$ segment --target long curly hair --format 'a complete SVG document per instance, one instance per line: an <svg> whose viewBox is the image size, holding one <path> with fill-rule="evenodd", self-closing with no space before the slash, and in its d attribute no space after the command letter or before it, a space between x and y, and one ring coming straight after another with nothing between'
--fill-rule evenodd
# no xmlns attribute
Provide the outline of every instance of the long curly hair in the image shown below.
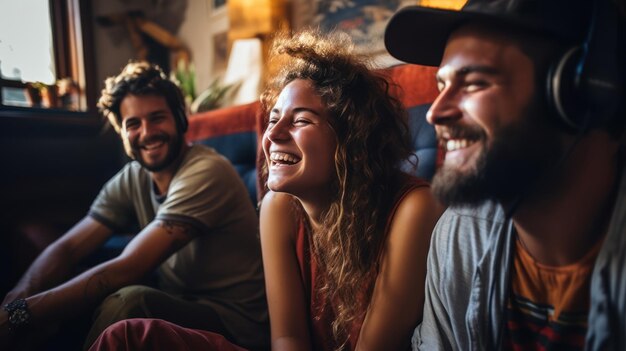
<svg viewBox="0 0 626 351"><path fill-rule="evenodd" d="M409 140L406 112L400 101L391 94L389 79L369 68L366 57L355 53L353 44L346 34L338 33L322 34L318 31L308 30L290 36L283 34L275 38L270 54L270 58L282 66L261 97L261 105L266 119L282 89L293 80L300 79L310 80L329 112L329 122L335 132L338 141L335 156L336 182L332 184L334 197L322 217L320 228L312 233L313 256L320 270L319 280L321 291L335 311L336 317L332 327L336 342L343 347L347 341L351 323L361 318L370 300L384 242L387 219L402 176L400 164L412 155Z"/></svg>

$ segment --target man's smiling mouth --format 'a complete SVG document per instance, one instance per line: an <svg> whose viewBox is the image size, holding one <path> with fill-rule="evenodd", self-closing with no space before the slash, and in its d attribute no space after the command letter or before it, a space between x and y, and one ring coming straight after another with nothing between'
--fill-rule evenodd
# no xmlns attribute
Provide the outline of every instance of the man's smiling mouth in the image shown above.
<svg viewBox="0 0 626 351"><path fill-rule="evenodd" d="M152 142L144 144L141 145L141 148L145 150L150 151L157 149L165 144L165 142L163 141L155 141L157 142Z"/></svg>
<svg viewBox="0 0 626 351"><path fill-rule="evenodd" d="M445 150L450 152L469 147L470 146L477 142L477 140L463 139L447 139L449 140L444 140L444 142Z"/></svg>

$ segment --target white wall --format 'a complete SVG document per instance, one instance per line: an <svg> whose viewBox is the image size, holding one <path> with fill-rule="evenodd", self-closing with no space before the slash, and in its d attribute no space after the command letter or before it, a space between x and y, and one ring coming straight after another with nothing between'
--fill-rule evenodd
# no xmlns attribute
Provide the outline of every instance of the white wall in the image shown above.
<svg viewBox="0 0 626 351"><path fill-rule="evenodd" d="M104 27L96 23L96 17L110 14L120 12L121 8L115 5L116 1L94 0L92 3L93 16L92 20L93 26L94 52L96 63L96 72L98 91L104 86L103 82L106 77L117 74L130 58L134 57L134 50L128 38L125 28L121 26Z"/></svg>
<svg viewBox="0 0 626 351"><path fill-rule="evenodd" d="M224 73L223 71L214 71L214 36L221 32L227 31L229 24L227 14L226 5L216 10L211 8L212 1L208 0L189 0L188 5L185 15L185 19L180 28L178 36L189 48L192 54L192 61L195 65L196 77L196 90L198 94L205 89L215 78Z"/></svg>
<svg viewBox="0 0 626 351"><path fill-rule="evenodd" d="M214 69L214 35L228 30L229 24L226 5L216 10L211 8L212 0L166 0L162 1L146 0L92 0L94 45L96 61L98 85L98 90L102 88L104 79L109 76L118 74L121 68L131 59L135 58L135 51L131 44L126 29L121 25L105 27L95 22L95 17L121 13L132 10L140 10L146 13L147 18L154 21L178 37L190 49L196 73L196 93L200 93L215 79L224 75L224 69ZM315 11L315 0L288 0L291 23L293 29L299 29L306 26L311 20Z"/></svg>
<svg viewBox="0 0 626 351"><path fill-rule="evenodd" d="M183 23L191 2L204 2L200 0L169 0L165 1L143 0L91 0L94 46L98 84L99 88L103 87L103 82L106 77L117 74L128 61L136 57L135 50L130 42L128 33L124 25L118 24L111 26L104 26L96 22L97 16L108 16L124 14L130 11L141 11L145 14L145 18L154 22L171 33L176 33Z"/></svg>

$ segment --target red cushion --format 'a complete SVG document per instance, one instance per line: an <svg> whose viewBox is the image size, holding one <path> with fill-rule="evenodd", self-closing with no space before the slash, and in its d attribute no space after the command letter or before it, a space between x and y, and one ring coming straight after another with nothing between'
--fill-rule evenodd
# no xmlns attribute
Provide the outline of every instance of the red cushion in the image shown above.
<svg viewBox="0 0 626 351"><path fill-rule="evenodd" d="M401 64L381 71L397 84L391 86L392 93L396 95L402 102L406 108L424 104L432 103L438 95L438 91L435 76L437 67L421 66L410 64Z"/></svg>
<svg viewBox="0 0 626 351"><path fill-rule="evenodd" d="M217 136L226 135L244 132L256 132L257 114L260 114L260 103L257 101L248 104L222 108L191 115L189 118L189 127L186 135L187 141L192 142Z"/></svg>
<svg viewBox="0 0 626 351"><path fill-rule="evenodd" d="M417 105L430 104L435 100L439 93L435 78L438 67L422 66L411 64L401 64L382 71L396 84L396 86L391 86L392 91L402 102L407 109ZM442 164L446 152L438 145L436 167L439 168Z"/></svg>

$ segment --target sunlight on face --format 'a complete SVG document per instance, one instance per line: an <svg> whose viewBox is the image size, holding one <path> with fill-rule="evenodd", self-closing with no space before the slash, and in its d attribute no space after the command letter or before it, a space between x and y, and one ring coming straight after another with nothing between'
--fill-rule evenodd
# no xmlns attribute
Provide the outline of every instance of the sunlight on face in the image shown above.
<svg viewBox="0 0 626 351"><path fill-rule="evenodd" d="M445 162L433 180L433 190L443 202L450 204L459 203L476 203L488 198L507 200L544 170L552 162L557 159L561 149L557 137L558 132L549 122L547 111L541 109L534 81L535 72L532 60L523 52L518 44L501 34L481 26L467 25L454 32L448 41L437 77L440 93L428 112L428 121L435 126L439 140L446 150Z"/></svg>
<svg viewBox="0 0 626 351"><path fill-rule="evenodd" d="M298 196L318 196L327 192L331 183L335 177L335 165L334 156L337 144L336 136L328 121L328 112L310 81L298 79L291 82L283 89L270 113L268 127L263 137L263 148L268 164L268 186L271 190L285 192Z"/></svg>
<svg viewBox="0 0 626 351"><path fill-rule="evenodd" d="M183 141L183 137L179 134L174 117L165 99L161 96L142 96L128 95L121 101L120 110L122 118L122 129L121 134L127 153L147 169L154 172L158 172L171 166L180 153Z"/></svg>

